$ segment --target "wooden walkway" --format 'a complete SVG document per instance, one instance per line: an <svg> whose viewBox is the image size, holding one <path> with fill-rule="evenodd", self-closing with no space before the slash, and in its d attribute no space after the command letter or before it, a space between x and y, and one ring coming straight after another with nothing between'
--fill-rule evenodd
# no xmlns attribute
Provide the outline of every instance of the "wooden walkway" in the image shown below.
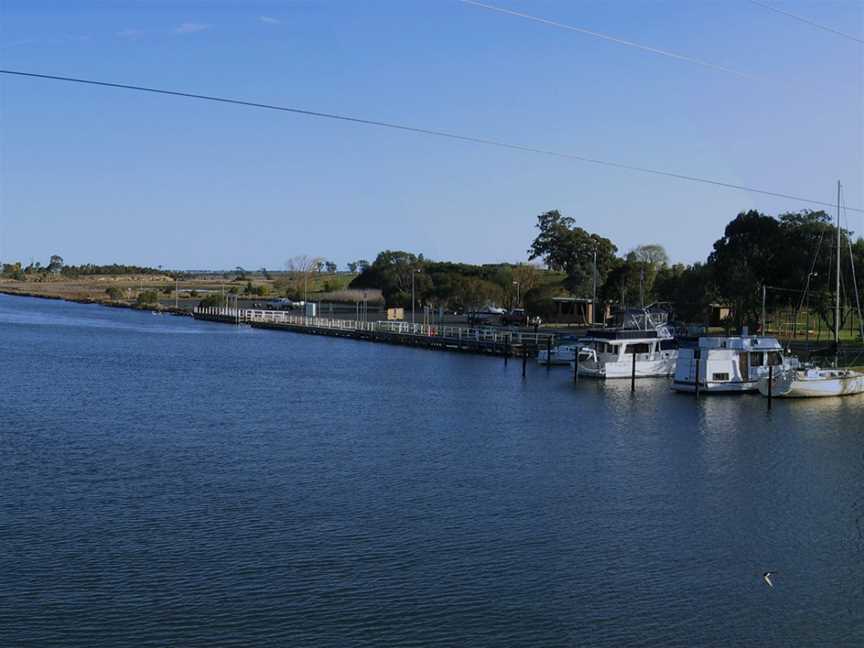
<svg viewBox="0 0 864 648"><path fill-rule="evenodd" d="M257 328L281 330L314 335L322 335L441 350L508 356L536 355L538 350L556 346L555 334L503 329L492 327L466 327L443 325L411 323L398 321L359 321L297 315L282 311L248 309L196 307L193 312L195 319L232 324L247 324Z"/></svg>

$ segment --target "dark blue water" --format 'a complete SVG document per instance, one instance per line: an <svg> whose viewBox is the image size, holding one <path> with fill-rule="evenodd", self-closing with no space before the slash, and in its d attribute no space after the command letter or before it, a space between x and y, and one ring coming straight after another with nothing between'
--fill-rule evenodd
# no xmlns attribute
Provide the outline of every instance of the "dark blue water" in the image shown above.
<svg viewBox="0 0 864 648"><path fill-rule="evenodd" d="M0 646L793 646L861 646L864 637L864 398L776 403L770 414L759 396L693 398L672 394L665 380L639 382L635 398L626 382L572 384L567 371L531 367L524 382L518 363L493 359L234 327L99 307L0 296ZM760 578L768 569L781 571L773 591Z"/></svg>

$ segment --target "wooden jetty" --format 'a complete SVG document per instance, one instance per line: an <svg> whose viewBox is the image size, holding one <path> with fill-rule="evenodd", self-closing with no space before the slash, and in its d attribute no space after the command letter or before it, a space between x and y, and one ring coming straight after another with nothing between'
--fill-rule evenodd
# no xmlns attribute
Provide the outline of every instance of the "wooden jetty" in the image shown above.
<svg viewBox="0 0 864 648"><path fill-rule="evenodd" d="M194 319L231 324L247 324L253 327L289 331L298 333L346 338L448 351L467 352L503 356L534 356L539 350L556 346L555 334L505 329L493 327L467 327L444 325L412 323L399 321L360 321L298 315L283 311L218 307L196 307L193 312Z"/></svg>

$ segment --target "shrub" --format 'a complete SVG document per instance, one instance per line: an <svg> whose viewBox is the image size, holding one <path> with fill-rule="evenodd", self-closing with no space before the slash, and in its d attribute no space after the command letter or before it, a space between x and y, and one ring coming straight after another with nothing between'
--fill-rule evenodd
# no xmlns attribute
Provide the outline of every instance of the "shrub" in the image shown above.
<svg viewBox="0 0 864 648"><path fill-rule="evenodd" d="M136 301L137 305L155 305L158 301L158 293L154 290L148 290L138 294Z"/></svg>
<svg viewBox="0 0 864 648"><path fill-rule="evenodd" d="M123 290L116 286L111 286L106 289L105 292L110 299L115 301L123 299Z"/></svg>
<svg viewBox="0 0 864 648"><path fill-rule="evenodd" d="M207 296L199 302L199 306L206 307L222 307L226 305L226 301L225 297L219 294L212 294Z"/></svg>

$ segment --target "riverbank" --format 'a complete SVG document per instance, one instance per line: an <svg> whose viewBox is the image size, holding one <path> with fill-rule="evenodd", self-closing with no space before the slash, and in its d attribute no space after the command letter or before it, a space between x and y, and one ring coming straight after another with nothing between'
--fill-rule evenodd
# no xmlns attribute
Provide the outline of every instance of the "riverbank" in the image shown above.
<svg viewBox="0 0 864 648"><path fill-rule="evenodd" d="M192 317L192 308L187 309L169 306L149 304L141 304L124 301L116 301L86 297L64 296L9 289L5 287L0 287L0 294L22 297L69 302L83 304L93 304L106 307L146 311L157 311L174 315Z"/></svg>

